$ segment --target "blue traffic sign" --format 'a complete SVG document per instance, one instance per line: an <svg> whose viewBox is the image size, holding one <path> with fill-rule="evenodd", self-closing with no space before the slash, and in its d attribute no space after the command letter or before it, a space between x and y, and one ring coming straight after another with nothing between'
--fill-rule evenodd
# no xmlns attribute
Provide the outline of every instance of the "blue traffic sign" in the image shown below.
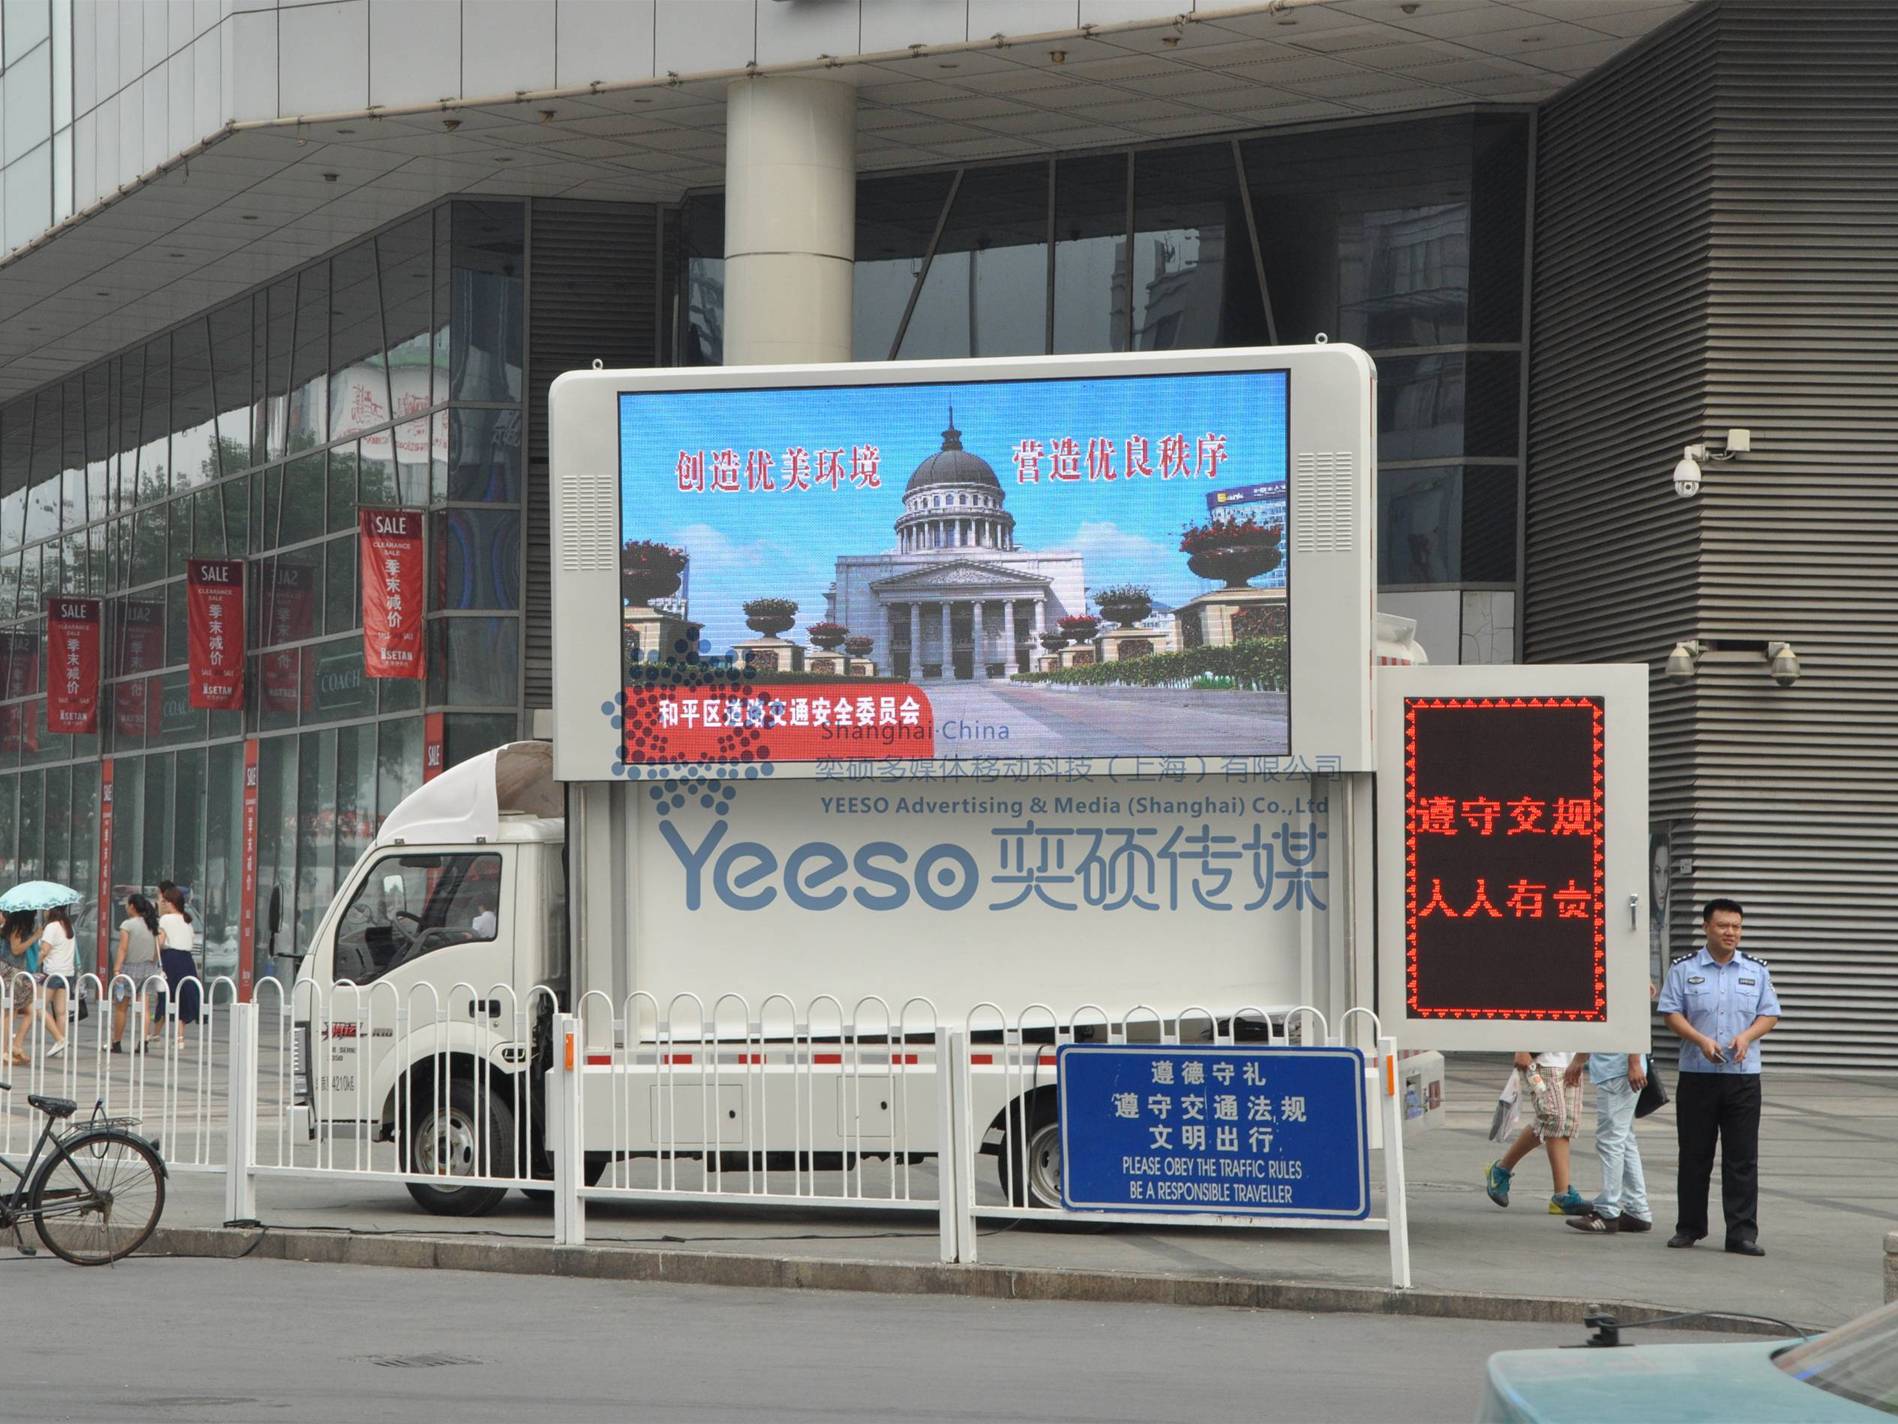
<svg viewBox="0 0 1898 1424"><path fill-rule="evenodd" d="M1369 1126L1364 1054L1356 1048L1067 1044L1057 1056L1063 1205L1070 1209L1366 1220L1370 1213Z"/></svg>
<svg viewBox="0 0 1898 1424"><path fill-rule="evenodd" d="M1243 504L1285 502L1288 486L1282 481L1215 489L1206 493L1205 497L1209 513L1217 513L1224 509Z"/></svg>

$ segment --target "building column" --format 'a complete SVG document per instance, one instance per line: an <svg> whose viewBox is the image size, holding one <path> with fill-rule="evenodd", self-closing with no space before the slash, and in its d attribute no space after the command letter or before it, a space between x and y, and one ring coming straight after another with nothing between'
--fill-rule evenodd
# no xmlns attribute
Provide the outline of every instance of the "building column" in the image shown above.
<svg viewBox="0 0 1898 1424"><path fill-rule="evenodd" d="M942 651L941 662L943 679L954 680L952 632L952 604L946 600L939 605L941 614Z"/></svg>
<svg viewBox="0 0 1898 1424"><path fill-rule="evenodd" d="M985 680L987 676L985 613L985 600L978 597L973 603L972 631L973 651L973 675L978 680Z"/></svg>
<svg viewBox="0 0 1898 1424"><path fill-rule="evenodd" d="M1004 619L1004 646L1005 650L1004 663L1010 675L1020 670L1016 646L1015 603L1013 599L1005 600L1003 607Z"/></svg>
<svg viewBox="0 0 1898 1424"><path fill-rule="evenodd" d="M921 611L921 604L912 600L909 605L910 649L908 675L909 681L920 681L922 677L921 668L923 661Z"/></svg>
<svg viewBox="0 0 1898 1424"><path fill-rule="evenodd" d="M853 295L856 89L851 85L802 75L737 79L727 86L725 190L724 361L729 365L851 360Z"/></svg>

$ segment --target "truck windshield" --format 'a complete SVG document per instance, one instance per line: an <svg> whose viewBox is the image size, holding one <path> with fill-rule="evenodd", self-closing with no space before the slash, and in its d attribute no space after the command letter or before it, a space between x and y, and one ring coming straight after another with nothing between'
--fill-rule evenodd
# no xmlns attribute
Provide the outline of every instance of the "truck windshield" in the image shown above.
<svg viewBox="0 0 1898 1424"><path fill-rule="evenodd" d="M1898 1413L1898 1304L1892 1304L1776 1355L1775 1362L1781 1370L1829 1392L1888 1413Z"/></svg>
<svg viewBox="0 0 1898 1424"><path fill-rule="evenodd" d="M345 909L337 931L334 979L365 985L426 954L453 945L497 938L502 884L501 857L497 854L397 854L376 861Z"/></svg>

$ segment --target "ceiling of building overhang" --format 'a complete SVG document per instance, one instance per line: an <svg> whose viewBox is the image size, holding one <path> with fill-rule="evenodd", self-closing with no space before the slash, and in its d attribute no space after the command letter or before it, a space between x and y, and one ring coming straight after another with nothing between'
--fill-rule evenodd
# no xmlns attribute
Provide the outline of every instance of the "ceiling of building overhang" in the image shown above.
<svg viewBox="0 0 1898 1424"><path fill-rule="evenodd" d="M299 123L233 126L166 170L131 184L0 262L0 396L16 395L72 371L448 193L663 202L723 180L725 75L586 93ZM1539 103L1688 7L1687 0L1283 0L1278 7L1199 20L927 49L830 67L859 88L858 163L866 173L1485 103Z"/></svg>

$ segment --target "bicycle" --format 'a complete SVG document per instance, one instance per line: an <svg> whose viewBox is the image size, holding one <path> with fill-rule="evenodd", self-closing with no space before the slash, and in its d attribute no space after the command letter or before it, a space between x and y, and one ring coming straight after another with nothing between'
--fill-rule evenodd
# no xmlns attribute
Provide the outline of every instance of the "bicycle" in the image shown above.
<svg viewBox="0 0 1898 1424"><path fill-rule="evenodd" d="M63 1260L80 1266L108 1265L133 1253L150 1237L163 1211L167 1170L155 1146L130 1129L139 1119L104 1117L102 1099L85 1125L61 1134L56 1126L78 1110L73 1100L29 1093L26 1102L45 1115L45 1123L24 1168L0 1154L0 1166L16 1178L12 1191L0 1199L0 1229L11 1229L18 1250L27 1257L38 1253L24 1242L21 1225L30 1218L41 1241ZM11 1085L0 1081L0 1093L11 1092ZM50 1143L52 1154L40 1162Z"/></svg>

